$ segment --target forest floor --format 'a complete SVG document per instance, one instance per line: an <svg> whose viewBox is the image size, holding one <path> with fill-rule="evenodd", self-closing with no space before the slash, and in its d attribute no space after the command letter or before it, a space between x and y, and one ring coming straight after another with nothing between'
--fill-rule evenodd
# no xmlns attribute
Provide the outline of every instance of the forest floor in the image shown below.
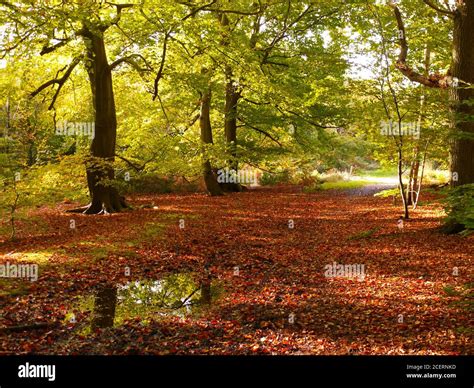
<svg viewBox="0 0 474 388"><path fill-rule="evenodd" d="M104 216L92 216L64 213L75 204L37 208L18 222L18 241L4 241L0 247L0 263L39 263L39 279L34 282L23 279L0 278L0 354L325 354L473 354L472 330L474 318L461 306L463 287L473 279L474 236L447 236L437 232L443 212L435 194L425 194L422 204L400 228L397 221L401 213L400 205L394 206L391 198L372 197L373 189L361 192L325 191L312 194L303 193L300 187L276 187L257 189L216 198L200 194L177 194L138 196L129 199L135 210ZM326 265L361 264L364 277L328 276ZM114 327L91 329L92 318L107 310L115 314ZM118 298L99 301L96 296L106 287L117 290Z"/></svg>

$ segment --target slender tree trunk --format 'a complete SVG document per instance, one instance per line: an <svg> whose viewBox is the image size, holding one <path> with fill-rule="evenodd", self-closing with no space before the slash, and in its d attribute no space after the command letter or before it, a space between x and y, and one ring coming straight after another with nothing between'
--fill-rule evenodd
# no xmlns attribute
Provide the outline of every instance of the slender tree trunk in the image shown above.
<svg viewBox="0 0 474 388"><path fill-rule="evenodd" d="M418 144L415 148L414 153L414 159L412 167L412 179L411 184L409 189L410 191L409 205L416 206L417 191L419 175L420 163L420 156Z"/></svg>
<svg viewBox="0 0 474 388"><path fill-rule="evenodd" d="M398 27L403 33L400 38L401 48L397 66L401 72L413 81L432 87L443 87L450 78L454 81L450 93L451 100L453 137L451 149L451 185L455 187L474 183L474 119L474 106L472 102L474 95L474 89L470 86L474 84L474 45L471 40L474 35L474 0L458 0L455 4L456 8L452 13L454 22L453 35L452 65L450 71L450 77L442 77L443 83L436 82L413 71L406 63L408 48L404 34L405 30L399 9L394 2L390 4L394 9ZM455 233L464 229L464 225L460 225L456 223L450 223L443 228L446 233Z"/></svg>
<svg viewBox="0 0 474 388"><path fill-rule="evenodd" d="M419 159L420 155L419 154L419 149L417 145L414 150L413 160L410 169L410 177L408 185L407 201L408 205L415 206L416 196L416 192L418 184L418 180L420 163Z"/></svg>
<svg viewBox="0 0 474 388"><path fill-rule="evenodd" d="M87 31L84 37L87 50L87 69L89 76L95 113L95 135L91 145L91 155L86 164L88 186L91 197L91 203L85 211L86 214L93 214L119 212L125 205L116 188L112 186L114 178L114 169L113 165L115 153L117 123L111 70L107 59L103 34L98 31Z"/></svg>
<svg viewBox="0 0 474 388"><path fill-rule="evenodd" d="M413 174L414 172L415 163L415 159L417 156L416 149L414 149L413 159L410 167L410 171L408 183L408 205L411 205L412 203L412 194L414 178Z"/></svg>
<svg viewBox="0 0 474 388"><path fill-rule="evenodd" d="M231 66L226 66L226 91L225 114L225 136L231 157L228 168L236 170L238 169L237 147L237 125L238 103L240 96L234 81Z"/></svg>
<svg viewBox="0 0 474 388"><path fill-rule="evenodd" d="M222 190L213 171L210 161L206 156L207 150L204 148L208 145L213 144L212 130L210 118L211 90L209 89L202 94L201 101L200 123L201 141L204 147L203 153L204 157L203 168L204 179L206 187L211 196L218 196L223 195Z"/></svg>
<svg viewBox="0 0 474 388"><path fill-rule="evenodd" d="M409 193L407 193L409 186L407 186L407 190L405 189L403 179L403 137L401 133L402 121L401 117L398 110L398 103L397 106L397 110L399 119L398 120L398 140L394 135L394 139L396 143L397 149L397 166L399 185L399 189L404 211L404 219L409 219L408 199Z"/></svg>
<svg viewBox="0 0 474 388"><path fill-rule="evenodd" d="M404 210L404 217L405 219L409 219L409 214L407 197L406 192L404 185L403 178L403 157L402 144L401 142L398 146L398 174L400 193Z"/></svg>
<svg viewBox="0 0 474 388"><path fill-rule="evenodd" d="M413 203L413 207L414 211L416 209L418 204L421 191L423 182L425 168L426 162L427 152L429 144L429 141L427 141L423 153L423 159L421 165L421 173L416 190L415 195L415 200Z"/></svg>
<svg viewBox="0 0 474 388"><path fill-rule="evenodd" d="M454 32L452 76L459 79L459 87L452 88L451 96L455 130L451 153L451 171L453 176L457 174L457 179L452 179L452 186L458 186L474 182L474 106L472 102L474 98L474 89L467 87L465 83L474 84L474 45L473 41L474 33L474 0L464 0L464 6L460 7L455 15L454 22ZM471 99L471 103L467 102Z"/></svg>
<svg viewBox="0 0 474 388"><path fill-rule="evenodd" d="M237 151L237 126L238 104L240 98L240 94L233 78L232 68L228 65L226 67L226 89L225 112L225 136L228 152L230 156L228 163L228 168L235 171L237 174L239 166ZM224 186L225 190L233 192L238 192L242 191L242 184L238 183L225 183Z"/></svg>
<svg viewBox="0 0 474 388"><path fill-rule="evenodd" d="M226 63L225 70L225 78L226 82L225 91L225 105L224 109L225 121L224 128L227 151L229 153L230 157L227 163L227 168L230 170L234 170L237 174L239 166L237 151L237 125L238 105L240 97L240 93L237 85L234 80L232 66ZM229 19L226 14L220 14L219 18L221 25L224 29L221 45L225 48L228 47L230 42ZM242 187L240 183L233 183L228 182L220 184L225 191L238 192L242 191Z"/></svg>
<svg viewBox="0 0 474 388"><path fill-rule="evenodd" d="M408 188L408 193L409 197L408 199L409 205L412 205L414 209L417 207L417 203L421 189L421 184L418 188L419 173L420 167L420 157L421 159L420 150L421 135L422 119L425 105L425 101L426 97L423 90L420 100L420 109L418 117L417 125L419 130L420 139L418 139L414 148L414 153L413 160L410 173L410 180ZM431 63L431 50L427 45L425 49L424 72L424 76L427 77L428 76ZM426 158L426 151L424 156Z"/></svg>

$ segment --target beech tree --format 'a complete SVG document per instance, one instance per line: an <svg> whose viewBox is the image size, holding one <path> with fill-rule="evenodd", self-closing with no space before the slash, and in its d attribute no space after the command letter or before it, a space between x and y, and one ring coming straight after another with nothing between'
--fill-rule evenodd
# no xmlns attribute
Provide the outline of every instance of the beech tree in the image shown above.
<svg viewBox="0 0 474 388"><path fill-rule="evenodd" d="M454 130L451 151L451 162L452 186L459 186L474 183L474 123L472 119L474 112L474 105L472 101L474 94L472 86L474 82L474 46L471 39L474 34L474 0L457 0L454 5L448 8L445 4L441 5L428 0L422 1L431 8L442 18L448 18L452 21L453 31L452 54L452 63L448 72L444 75L436 74L422 74L414 69L408 62L408 40L402 12L395 2L388 3L393 9L399 32L400 51L396 67L409 79L431 88L449 89L452 105L453 117L452 126Z"/></svg>
<svg viewBox="0 0 474 388"><path fill-rule="evenodd" d="M56 87L48 109L53 110L57 99L63 87L79 64L83 64L89 77L95 126L95 133L90 150L90 156L86 162L87 179L91 200L89 206L73 211L82 211L87 214L96 214L118 212L126 205L124 200L113 185L117 122L113 88L112 71L122 63L128 63L140 71L150 70L146 61L140 54L120 57L110 63L107 56L105 38L106 33L111 27L118 26L124 10L133 7L133 4L119 4L89 1L80 5L57 3L33 5L26 1L22 3L2 1L3 10L11 19L8 28L12 42L3 49L8 53L17 49L27 38L34 41L41 46L40 56L55 52L70 45L74 55L69 65L57 71L56 77L45 82L30 94L34 97L51 87ZM82 49L76 45L77 40L82 42ZM109 17L111 11L115 11L115 16Z"/></svg>

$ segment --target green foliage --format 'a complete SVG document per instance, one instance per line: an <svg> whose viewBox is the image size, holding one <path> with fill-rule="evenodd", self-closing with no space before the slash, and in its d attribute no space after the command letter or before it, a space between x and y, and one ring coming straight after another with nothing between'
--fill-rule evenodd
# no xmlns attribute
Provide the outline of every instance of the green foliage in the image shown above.
<svg viewBox="0 0 474 388"><path fill-rule="evenodd" d="M381 178L387 178L396 177L398 173L397 174L397 169L394 167L387 167L383 168L378 168L374 170L365 170L357 171L358 175L366 177Z"/></svg>
<svg viewBox="0 0 474 388"><path fill-rule="evenodd" d="M397 188L389 189L381 191L375 194L374 196L384 198L392 197L396 197L399 198L400 196L400 190L397 186Z"/></svg>
<svg viewBox="0 0 474 388"><path fill-rule="evenodd" d="M106 53L110 64L128 58L112 69L117 119L116 163L107 165L94 161L98 169L114 168L116 179L105 182L125 193L146 192L164 192L201 189L202 161L207 158L215 169L226 167L231 159L265 171L260 181L261 185L302 184L308 190L358 188L366 183L349 181L330 172L334 169L341 171L381 168L391 172L396 164L398 146L403 153L402 170L409 170L414 149L426 150L427 160L441 169L448 165L449 107L445 92L406 82L395 66L400 44L393 36L397 29L391 8L378 6L370 2L310 1L284 2L268 0L215 1L197 8L190 2L148 0L121 10L119 19L116 4L109 2L52 2L55 6L41 2L22 1L0 5L0 19L4 24L4 32L0 38L0 52L5 55L0 64L0 179L5 183L0 207L9 210L16 197L12 181L15 172L20 172L23 179L18 184L20 207L63 200L86 200L87 188L83 155L87 154L92 139L76 136L58 136L54 128L62 121L89 122L94 120L94 108L88 72L90 62L82 56L89 43L80 33L85 26L95 31L111 26L105 33ZM429 7L403 1L400 6L403 13L410 44L410 63L422 70L426 46L432 51L431 71L443 73L449 64L450 46L446 41L450 26L445 19L438 19ZM231 154L224 134L226 93L230 80L240 96L237 105L237 138L235 155ZM380 122L396 118L397 109L405 122L420 122L420 138L405 137L402 142L380 133ZM200 138L199 116L202 92L209 89L212 93L210 120L213 131L213 144L204 146ZM53 83L32 99L30 93L37 87L62 76L75 57L81 59L63 86ZM359 56L365 60L362 72L357 62ZM223 23L224 8L228 24ZM432 180L443 180L437 174Z"/></svg>
<svg viewBox="0 0 474 388"><path fill-rule="evenodd" d="M340 181L324 182L315 184L311 186L303 188L305 192L310 193L319 191L324 190L347 190L363 188L365 186L371 183L371 182L361 180L347 181L342 180Z"/></svg>
<svg viewBox="0 0 474 388"><path fill-rule="evenodd" d="M123 191L126 193L160 193L183 192L190 192L198 190L198 184L185 180L184 176L180 178L176 177L164 177L156 173L142 173L133 175L129 184L125 184Z"/></svg>
<svg viewBox="0 0 474 388"><path fill-rule="evenodd" d="M474 184L467 184L449 190L448 194L444 201L445 206L445 210L448 215L446 222L449 223L454 223L464 225L467 230L474 230Z"/></svg>
<svg viewBox="0 0 474 388"><path fill-rule="evenodd" d="M424 181L428 184L444 184L448 182L449 182L449 175L450 177L449 171L445 170L440 170L428 169L425 174Z"/></svg>
<svg viewBox="0 0 474 388"><path fill-rule="evenodd" d="M321 187L322 190L335 190L356 189L361 188L371 183L367 181L362 181L356 180L358 181L346 181L330 182L326 182L322 183L320 187Z"/></svg>
<svg viewBox="0 0 474 388"><path fill-rule="evenodd" d="M196 275L192 273L173 273L159 280L152 280L134 281L118 286L117 292L116 308L114 319L114 326L123 325L127 321L140 317L142 324L146 325L154 320L169 316L185 316L191 314L199 314L200 310L206 305L202 291L202 286L196 279ZM96 295L87 295L76 302L74 308L82 313L86 312L92 316L96 313L94 309ZM217 282L213 282L208 288L212 299L217 299L223 292L222 286ZM83 328L83 334L90 334L90 326ZM66 323L74 316L70 312L65 318Z"/></svg>
<svg viewBox="0 0 474 388"><path fill-rule="evenodd" d="M457 299L451 305L455 306L460 309L465 310L467 314L472 314L474 311L474 283L470 282L472 283L467 283L460 286L446 285L443 289L447 296ZM474 331L472 327L461 327L457 328L458 331L472 334Z"/></svg>
<svg viewBox="0 0 474 388"><path fill-rule="evenodd" d="M281 184L288 184L290 181L290 174L288 170L285 170L280 172L274 173L264 172L260 179L260 184L264 186L271 186Z"/></svg>
<svg viewBox="0 0 474 388"><path fill-rule="evenodd" d="M18 179L16 182L14 177L0 177L0 187L2 187L2 194L0 197L0 209L5 217L11 210L12 205L15 203L15 199L18 194L17 208L50 204L54 204L65 200L70 201L83 201L87 200L87 186L85 179L84 166L80 157L76 156L68 156L60 159L57 163L53 163L42 165L36 165L22 171L18 171Z"/></svg>

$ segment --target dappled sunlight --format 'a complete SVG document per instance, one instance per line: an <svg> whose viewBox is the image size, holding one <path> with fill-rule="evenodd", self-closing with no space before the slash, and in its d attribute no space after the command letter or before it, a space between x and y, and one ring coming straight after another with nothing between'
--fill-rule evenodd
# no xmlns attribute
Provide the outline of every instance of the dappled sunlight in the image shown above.
<svg viewBox="0 0 474 388"><path fill-rule="evenodd" d="M41 250L49 241L37 241L36 250L23 248L21 253L13 242L4 248L3 259L11 251L18 258L48 257L48 266L41 269L38 280L34 285L37 293L47 292L58 279L68 294L59 293L55 297L55 306L43 319L59 319L69 328L66 342L54 344L54 353L63 353L80 345L85 352L119 353L133 346L133 335L127 332L138 323L126 312L127 319L117 318L120 326L108 329L125 338L112 347L103 342L102 334L89 331L92 306L77 310L68 300L73 296L88 295L102 283L123 284L140 281L156 282L167 274L194 272L198 282L210 276L223 287L218 303L209 305L200 315L143 315L149 328L175 323L180 326L179 337L153 337L142 352L153 354L227 354L231 353L298 354L449 354L461 351L467 346L466 336L456 332L456 327L467 326L467 316L454 307L443 290L447 284L462 284L468 281L472 256L466 249L472 238L438 235L432 228L437 207L422 207L417 210L417 218L399 231L395 222L397 210L386 206L391 199L377 199L375 208L369 205L370 198L345 196L335 197L328 192L310 195L269 197L262 190L249 193L230 195L220 200L221 206L209 206L214 200L204 196L164 196L148 197L147 201L161 210L143 209L135 213L119 213L112 224L107 217L95 218L74 215L77 231L62 232L54 237L55 249ZM345 269L362 264L362 275L327 276L327 268L339 264ZM71 216L47 210L48 229L62 224L68 227ZM31 284L7 289L7 294L25 299ZM21 316L33 321L43 307L40 302ZM204 352L200 345L205 337L211 346ZM448 331L453 338L446 343L441 340ZM212 337L207 330L205 322L212 322ZM87 333L88 339L77 340L75 336ZM185 326L197 335L187 337ZM98 236L93 232L99 227L105 233ZM359 222L361 213L367 217L365 222ZM34 349L42 349L42 343L38 342ZM428 344L425 348L418 346L424 341ZM3 319L12 319L8 312ZM70 323L73 313L76 323ZM454 266L458 275L452 276Z"/></svg>

